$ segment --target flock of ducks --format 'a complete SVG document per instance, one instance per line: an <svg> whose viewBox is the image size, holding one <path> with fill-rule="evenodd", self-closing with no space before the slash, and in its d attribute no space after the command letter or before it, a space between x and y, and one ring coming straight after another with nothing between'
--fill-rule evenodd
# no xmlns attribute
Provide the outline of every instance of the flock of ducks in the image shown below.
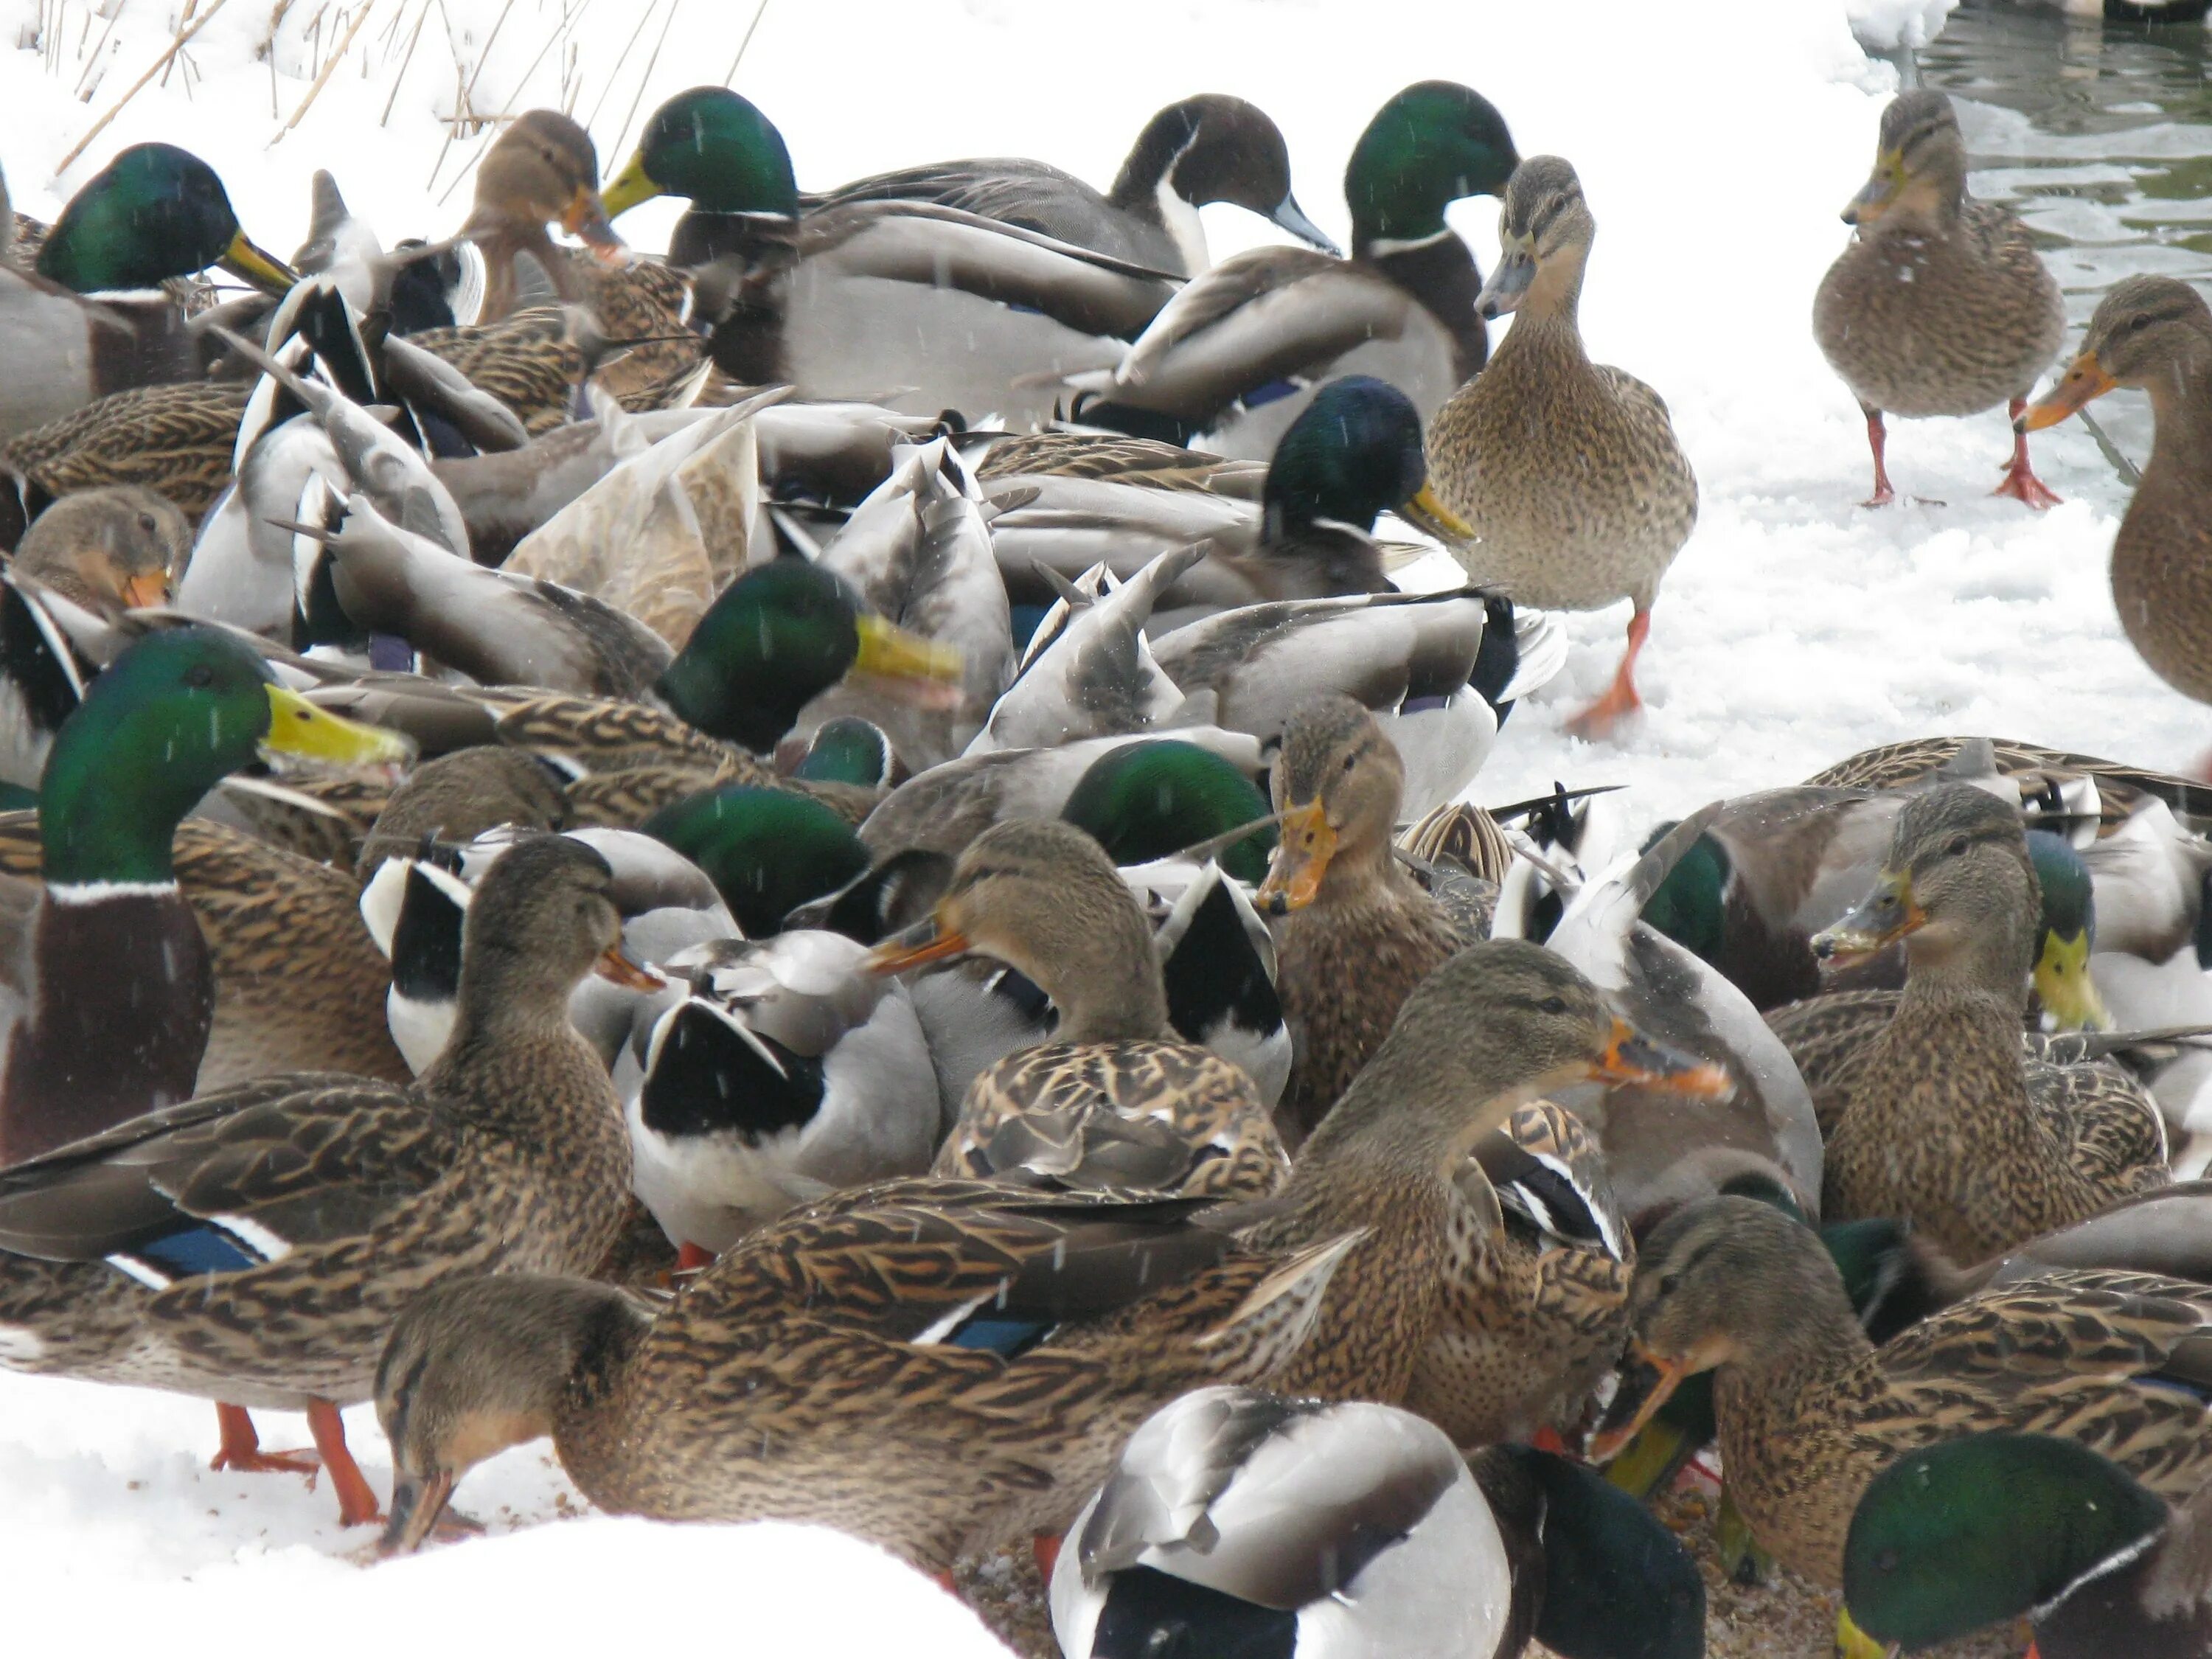
<svg viewBox="0 0 2212 1659"><path fill-rule="evenodd" d="M1250 103L1208 94L1159 112L1108 191L1022 159L942 162L805 194L768 117L718 88L670 99L605 188L585 131L548 110L506 126L455 234L386 246L318 174L313 235L288 264L247 240L215 173L172 145L125 149L46 227L0 210L0 775L13 797L0 825L0 1364L216 1401L222 1468L328 1471L342 1517L401 1552L467 1525L452 1504L477 1462L541 1435L599 1506L675 1520L823 1522L933 1571L1033 1540L1067 1654L1682 1656L1704 1650L1703 1580L1643 1502L1716 1438L1743 1571L1778 1561L1844 1596L1846 1643L1919 1644L2032 1613L2043 1655L2201 1653L2212 1637L2212 1301L2205 1163L2211 794L2190 781L2009 740L1896 744L1626 842L1601 793L1484 811L1459 803L1512 705L1559 667L1558 610L1633 601L1618 676L1575 732L1620 732L1661 579L1696 521L1697 483L1656 392L1585 353L1576 316L1595 219L1568 161L1519 155L1498 111L1464 86L1423 82L1382 106L1347 162L1348 253L1299 209L1280 132ZM2150 392L2159 440L2112 555L2124 624L2161 675L2209 700L2212 312L2178 282L2119 283L2052 392L2025 404L2061 339L2057 289L2011 216L1972 200L1948 100L1898 97L1814 324L1866 416L1883 502L1885 417L2009 409L2020 435L2001 492L2046 506L2023 435L2119 385ZM1198 208L1228 202L1303 241L1210 263ZM338 1408L371 1400L392 1449L388 1502L353 1463ZM656 195L688 201L665 259L633 254L614 222ZM1500 198L1502 258L1486 278L1444 210ZM1390 574L1437 542L1468 584L1401 593ZM313 1454L261 1448L252 1409L305 1410Z"/></svg>

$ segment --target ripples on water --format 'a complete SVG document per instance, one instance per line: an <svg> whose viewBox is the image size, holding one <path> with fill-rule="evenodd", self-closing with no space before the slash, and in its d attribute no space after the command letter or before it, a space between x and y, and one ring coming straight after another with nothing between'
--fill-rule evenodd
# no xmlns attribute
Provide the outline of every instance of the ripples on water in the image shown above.
<svg viewBox="0 0 2212 1659"><path fill-rule="evenodd" d="M2003 0L1956 10L1937 40L1917 54L1920 79L1954 95L1972 156L1971 187L1978 197L2008 204L2030 225L2064 291L2073 342L2106 289L2124 276L2148 271L2205 283L2212 276L2212 55L2202 22L2150 25L2105 22ZM2138 458L2148 449L2149 422L2143 398L2111 398L2098 406L2109 431Z"/></svg>

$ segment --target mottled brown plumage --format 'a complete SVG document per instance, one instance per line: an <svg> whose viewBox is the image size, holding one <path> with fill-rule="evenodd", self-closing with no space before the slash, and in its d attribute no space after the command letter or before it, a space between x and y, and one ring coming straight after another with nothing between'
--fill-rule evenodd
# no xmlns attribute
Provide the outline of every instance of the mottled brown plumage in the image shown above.
<svg viewBox="0 0 2212 1659"><path fill-rule="evenodd" d="M1715 1405L1730 1493L1762 1544L1787 1566L1826 1586L1839 1583L1844 1535L1859 1496L1873 1476L1904 1454L1945 1440L1996 1429L2052 1434L2088 1445L2169 1499L2187 1496L2212 1474L2212 1428L2202 1397L2212 1380L2212 1296L2201 1285L2119 1272L2069 1272L1978 1294L1929 1316L1877 1348L1862 1331L1832 1261L1810 1230L1758 1200L1722 1197L1697 1203L1662 1224L1646 1241L1630 1306L1636 1350L1664 1379L1643 1404L1647 1414L1683 1375L1715 1368Z"/></svg>
<svg viewBox="0 0 2212 1659"><path fill-rule="evenodd" d="M252 385L236 381L191 381L138 387L112 393L0 446L0 469L12 470L54 497L107 485L139 484L155 491L197 521L230 479L233 451Z"/></svg>
<svg viewBox="0 0 2212 1659"><path fill-rule="evenodd" d="M1059 821L1014 820L991 829L964 852L932 918L911 933L928 941L893 951L888 967L915 953L938 957L951 942L1006 963L1032 980L1060 1010L1060 1023L1053 1041L1004 1056L976 1073L933 1168L936 1175L980 1179L1033 1172L1074 1187L1260 1198L1281 1185L1290 1164L1255 1084L1242 1069L1173 1031L1148 918L1103 850L1085 831Z"/></svg>
<svg viewBox="0 0 2212 1659"><path fill-rule="evenodd" d="M1627 650L1612 691L1577 720L1578 735L1601 737L1638 706L1632 673L1661 580L1696 524L1697 482L1659 395L1623 370L1590 362L1579 333L1577 309L1595 225L1572 167L1559 157L1524 160L1507 187L1499 226L1504 250L1480 300L1486 316L1516 311L1513 327L1486 367L1438 410L1427 433L1431 477L1440 497L1474 531L1474 541L1453 551L1475 582L1502 586L1517 603L1549 609L1595 609L1628 597L1634 604Z"/></svg>
<svg viewBox="0 0 2212 1659"><path fill-rule="evenodd" d="M1286 1139L1294 1146L1313 1129L1382 1042L1407 996L1438 964L1473 939L1395 860L1390 834L1402 799L1403 766L1395 749L1365 708L1349 696L1328 696L1301 706L1286 724L1281 754L1271 774L1274 805L1286 815L1267 880L1261 892L1261 909L1276 911L1277 989L1296 1047L1293 1075L1277 1114Z"/></svg>
<svg viewBox="0 0 2212 1659"><path fill-rule="evenodd" d="M2150 398L2155 426L2152 453L2116 536L2111 558L2115 605L2130 641L2150 667L2171 685L2199 702L2212 702L2212 310L2190 284L2166 277L2132 276L2115 285L2097 307L2075 364L2023 422L2031 428L2052 423L2116 386L2146 391Z"/></svg>
<svg viewBox="0 0 2212 1659"><path fill-rule="evenodd" d="M1966 154L1949 98L1940 91L1924 88L1902 94L1883 112L1875 173L1844 214L1860 233L1831 266L1814 299L1814 330L1822 350L1866 411L1876 472L1872 506L1892 499L1883 459L1882 412L1911 416L1966 416L2009 401L2014 412L2057 353L2065 326L2059 290L2021 222L2007 210L1976 200L1966 190ZM2022 440L2000 490L2039 507L2057 502L2029 471Z"/></svg>
<svg viewBox="0 0 2212 1659"><path fill-rule="evenodd" d="M1850 1053L1837 1036L1844 1018L1822 1018L1818 1049L1807 1056L1833 1123L1825 1160L1823 1218L1832 1222L1874 1216L1905 1218L1961 1261L1979 1261L2049 1230L2084 1218L2115 1199L2166 1179L2162 1121L2139 1088L2109 1086L2119 1079L2070 1080L2055 1067L2030 1071L2022 1049L2023 985L2032 967L2039 897L2016 810L1973 785L1949 784L1913 799L1899 816L1881 886L1826 938L1848 951L1906 939L1908 975L1893 1017ZM1852 1017L1871 1023L1869 1003Z"/></svg>

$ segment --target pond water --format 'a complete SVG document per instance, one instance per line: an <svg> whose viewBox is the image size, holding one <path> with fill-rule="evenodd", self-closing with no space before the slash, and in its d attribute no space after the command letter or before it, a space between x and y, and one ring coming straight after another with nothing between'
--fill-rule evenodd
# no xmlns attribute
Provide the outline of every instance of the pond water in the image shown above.
<svg viewBox="0 0 2212 1659"><path fill-rule="evenodd" d="M2056 9L1990 0L1955 10L1938 40L1916 54L1918 78L1954 95L1972 158L1971 187L1978 197L2008 204L2031 227L2065 293L2073 342L2104 292L2123 276L2148 271L2203 283L2212 280L2212 40L2202 22L2149 25L2067 16ZM2139 459L2148 453L2151 428L2146 399L2114 398L2098 405L2097 412L2121 448Z"/></svg>

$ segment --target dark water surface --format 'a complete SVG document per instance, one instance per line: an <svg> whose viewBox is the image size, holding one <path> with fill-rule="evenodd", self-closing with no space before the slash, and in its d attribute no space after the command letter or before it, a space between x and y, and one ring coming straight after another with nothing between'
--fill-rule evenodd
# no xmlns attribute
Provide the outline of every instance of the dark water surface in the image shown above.
<svg viewBox="0 0 2212 1659"><path fill-rule="evenodd" d="M2071 347L2103 293L2123 276L2148 271L2212 284L2212 40L2202 22L2145 25L2069 17L2052 8L1984 0L1954 11L1938 40L1917 53L1919 78L1956 99L1972 160L1971 187L1978 197L2010 205L2031 228L2066 294ZM2149 421L2143 398L2107 398L2096 410L2113 437L2138 459L2148 450Z"/></svg>

